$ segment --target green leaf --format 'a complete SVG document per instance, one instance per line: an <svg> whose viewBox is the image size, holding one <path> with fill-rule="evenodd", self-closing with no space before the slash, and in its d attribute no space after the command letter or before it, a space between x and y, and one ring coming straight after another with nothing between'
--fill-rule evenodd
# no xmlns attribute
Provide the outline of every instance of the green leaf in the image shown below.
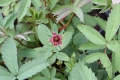
<svg viewBox="0 0 120 80"><path fill-rule="evenodd" d="M5 24L5 28L11 27L9 28L15 28L12 26L14 23L15 18L16 20L16 13L12 13L11 15L7 20Z"/></svg>
<svg viewBox="0 0 120 80"><path fill-rule="evenodd" d="M113 9L110 14L107 22L106 28L106 32L105 37L107 41L110 41L116 33L118 30L120 23L119 21L120 17L120 13L119 15L120 11L120 4L118 4L114 6Z"/></svg>
<svg viewBox="0 0 120 80"><path fill-rule="evenodd" d="M16 45L13 39L14 38L10 38L6 40L2 46L1 50L2 52L2 57L6 65L11 72L15 75L17 75L18 71L18 65L17 54L17 50ZM12 47L11 48L11 46L12 46Z"/></svg>
<svg viewBox="0 0 120 80"><path fill-rule="evenodd" d="M4 24L2 23L4 23L2 14L0 12L0 27L3 27Z"/></svg>
<svg viewBox="0 0 120 80"><path fill-rule="evenodd" d="M115 51L115 64L116 68L120 73L120 55L118 50L116 53Z"/></svg>
<svg viewBox="0 0 120 80"><path fill-rule="evenodd" d="M16 78L14 75L3 69L0 69L0 79L3 80L15 80Z"/></svg>
<svg viewBox="0 0 120 80"><path fill-rule="evenodd" d="M41 41L43 45L52 45L49 41L49 40L52 36L51 32L50 31L44 24L40 24L38 27L37 32L38 37L40 41Z"/></svg>
<svg viewBox="0 0 120 80"><path fill-rule="evenodd" d="M86 14L84 14L84 23L89 26L93 27L96 26L97 23L96 22L94 18L93 17L93 16Z"/></svg>
<svg viewBox="0 0 120 80"><path fill-rule="evenodd" d="M107 43L107 45L108 49L112 50L113 52L118 51L120 46L117 40L113 40Z"/></svg>
<svg viewBox="0 0 120 80"><path fill-rule="evenodd" d="M101 5L107 5L107 0L92 0L93 3Z"/></svg>
<svg viewBox="0 0 120 80"><path fill-rule="evenodd" d="M0 0L0 6L3 6L8 4L14 1L17 1L15 0Z"/></svg>
<svg viewBox="0 0 120 80"><path fill-rule="evenodd" d="M115 53L112 53L112 61L113 73L117 72L116 66L115 63Z"/></svg>
<svg viewBox="0 0 120 80"><path fill-rule="evenodd" d="M99 26L105 31L106 25L106 20L105 22L102 18L96 17L94 17L94 18Z"/></svg>
<svg viewBox="0 0 120 80"><path fill-rule="evenodd" d="M112 80L119 80L120 79L120 75L118 75Z"/></svg>
<svg viewBox="0 0 120 80"><path fill-rule="evenodd" d="M54 66L51 71L51 78L54 78L56 74L56 68Z"/></svg>
<svg viewBox="0 0 120 80"><path fill-rule="evenodd" d="M69 43L72 37L72 34L74 33L70 32L65 32L63 35L62 42L61 46L60 44L61 49L65 48Z"/></svg>
<svg viewBox="0 0 120 80"><path fill-rule="evenodd" d="M22 80L26 78L31 77L33 75L34 75L39 72L46 68L46 67L50 65L46 62L45 62L43 58L37 58L39 59L35 59L26 63L22 66L20 67L19 72L17 78L18 79Z"/></svg>
<svg viewBox="0 0 120 80"><path fill-rule="evenodd" d="M73 43L75 46L79 46L85 43L86 42L88 42L87 38L80 32L76 34L75 34L73 38Z"/></svg>
<svg viewBox="0 0 120 80"><path fill-rule="evenodd" d="M94 53L93 53L86 56L83 60L85 63L92 63L100 59L101 55L102 54L104 53L98 52Z"/></svg>
<svg viewBox="0 0 120 80"><path fill-rule="evenodd" d="M102 54L100 59L101 63L106 70L108 74L109 78L112 78L112 66L110 61L107 55L108 54L103 54L105 53Z"/></svg>
<svg viewBox="0 0 120 80"><path fill-rule="evenodd" d="M50 10L52 10L55 6L59 0L50 0Z"/></svg>
<svg viewBox="0 0 120 80"><path fill-rule="evenodd" d="M82 10L80 9L82 8L76 8L76 6L73 10L73 11L77 16L80 20L80 21L84 23L84 15Z"/></svg>
<svg viewBox="0 0 120 80"><path fill-rule="evenodd" d="M18 13L17 17L20 22L21 20L25 15L28 9L28 6L29 8L31 4L31 0L21 0L21 2L20 6L18 10L18 11L17 15Z"/></svg>
<svg viewBox="0 0 120 80"><path fill-rule="evenodd" d="M58 59L64 61L69 61L69 59L68 55L64 54L66 53L60 52L58 53L56 53L57 60Z"/></svg>
<svg viewBox="0 0 120 80"><path fill-rule="evenodd" d="M36 58L40 56L37 52L37 51L32 49L26 48L21 49L18 53L19 55L19 56L32 58Z"/></svg>
<svg viewBox="0 0 120 80"><path fill-rule="evenodd" d="M86 13L93 11L92 10L93 3L91 2L89 2L89 3L81 7L81 8L85 14Z"/></svg>
<svg viewBox="0 0 120 80"><path fill-rule="evenodd" d="M50 73L48 69L48 68L45 69L40 72L47 78L50 79Z"/></svg>
<svg viewBox="0 0 120 80"><path fill-rule="evenodd" d="M99 32L98 32L94 29L86 25L79 25L77 26L78 28L86 37L88 39L92 42L99 45L103 45L106 44L105 40Z"/></svg>
<svg viewBox="0 0 120 80"><path fill-rule="evenodd" d="M98 45L91 42L87 42L83 44L82 44L79 49L80 50L94 50L103 49L107 46L103 45Z"/></svg>
<svg viewBox="0 0 120 80"><path fill-rule="evenodd" d="M42 7L42 4L40 0L31 0L32 3L38 10L41 5Z"/></svg>
<svg viewBox="0 0 120 80"><path fill-rule="evenodd" d="M76 63L75 67L73 67L72 71L70 73L69 80L97 80L97 78L96 78L94 73L93 73L91 69L90 69L86 66L85 66L83 62L78 62L80 63ZM89 74L91 75L88 75Z"/></svg>

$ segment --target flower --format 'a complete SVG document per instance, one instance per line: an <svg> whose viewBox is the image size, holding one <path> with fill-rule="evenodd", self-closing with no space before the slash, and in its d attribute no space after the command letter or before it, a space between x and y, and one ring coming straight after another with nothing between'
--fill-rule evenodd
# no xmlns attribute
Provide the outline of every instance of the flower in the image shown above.
<svg viewBox="0 0 120 80"><path fill-rule="evenodd" d="M52 39L51 37L49 41L53 43L52 44L55 46L63 44L62 43L62 35L59 35L54 32L52 34Z"/></svg>

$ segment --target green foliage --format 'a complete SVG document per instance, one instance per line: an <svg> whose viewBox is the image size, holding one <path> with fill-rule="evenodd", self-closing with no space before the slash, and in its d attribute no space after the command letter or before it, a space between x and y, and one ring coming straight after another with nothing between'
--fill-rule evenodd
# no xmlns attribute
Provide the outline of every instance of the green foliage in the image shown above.
<svg viewBox="0 0 120 80"><path fill-rule="evenodd" d="M119 10L120 6L119 4L118 4L114 6L112 11L111 12L111 13L108 19L106 26L106 32L105 37L107 41L110 41L113 37L117 31L119 27L120 23L119 20L120 16L119 12L120 14L120 8Z"/></svg>
<svg viewBox="0 0 120 80"><path fill-rule="evenodd" d="M31 0L21 0L19 8L17 13L17 17L20 22L21 20L25 15L28 9L29 6L30 8Z"/></svg>
<svg viewBox="0 0 120 80"><path fill-rule="evenodd" d="M87 68L87 66L85 66L83 62L78 62L80 63L76 63L75 68L74 66L70 74L69 79L70 80L97 80L97 79L94 74L91 70L92 69ZM87 75L90 74L92 75Z"/></svg>
<svg viewBox="0 0 120 80"><path fill-rule="evenodd" d="M18 67L17 54L17 50L16 45L13 39L12 38L8 38L10 39L6 40L1 49L2 51L2 57L6 65L11 72L15 75L17 75L18 71ZM12 50L11 48L12 45Z"/></svg>
<svg viewBox="0 0 120 80"><path fill-rule="evenodd" d="M0 0L0 58L0 79L3 80L61 80L119 80L119 74L116 74L116 72L120 72L120 66L119 62L120 56L120 31L119 27L120 23L119 24L120 12L120 4L116 4L110 0ZM100 10L94 10L92 9L102 9Z"/></svg>
<svg viewBox="0 0 120 80"><path fill-rule="evenodd" d="M43 60L45 59L38 59L40 58L33 60L28 62L21 66L19 71L18 74L20 76L16 77L21 80L32 76L33 75L41 71L46 68L49 64L48 63Z"/></svg>
<svg viewBox="0 0 120 80"><path fill-rule="evenodd" d="M86 25L79 25L77 26L78 28L87 38L88 39L92 42L99 45L104 45L106 43L104 38L101 36L99 32L98 32L94 29Z"/></svg>

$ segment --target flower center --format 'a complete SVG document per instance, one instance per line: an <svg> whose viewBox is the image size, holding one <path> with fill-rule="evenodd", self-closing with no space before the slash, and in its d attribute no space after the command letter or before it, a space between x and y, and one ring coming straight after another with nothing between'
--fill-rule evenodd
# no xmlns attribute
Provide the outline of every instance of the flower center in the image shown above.
<svg viewBox="0 0 120 80"><path fill-rule="evenodd" d="M53 39L57 42L60 40L58 36L57 36Z"/></svg>

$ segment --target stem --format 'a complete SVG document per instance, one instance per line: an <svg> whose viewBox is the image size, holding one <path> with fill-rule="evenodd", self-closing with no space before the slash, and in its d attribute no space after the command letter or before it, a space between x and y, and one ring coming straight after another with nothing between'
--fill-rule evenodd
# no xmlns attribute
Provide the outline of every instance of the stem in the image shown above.
<svg viewBox="0 0 120 80"><path fill-rule="evenodd" d="M35 48L31 46L28 46L24 44L19 40L14 38L14 40L15 40L21 44L21 45L26 47L29 48Z"/></svg>
<svg viewBox="0 0 120 80"><path fill-rule="evenodd" d="M106 53L107 46L104 51L105 55Z"/></svg>

